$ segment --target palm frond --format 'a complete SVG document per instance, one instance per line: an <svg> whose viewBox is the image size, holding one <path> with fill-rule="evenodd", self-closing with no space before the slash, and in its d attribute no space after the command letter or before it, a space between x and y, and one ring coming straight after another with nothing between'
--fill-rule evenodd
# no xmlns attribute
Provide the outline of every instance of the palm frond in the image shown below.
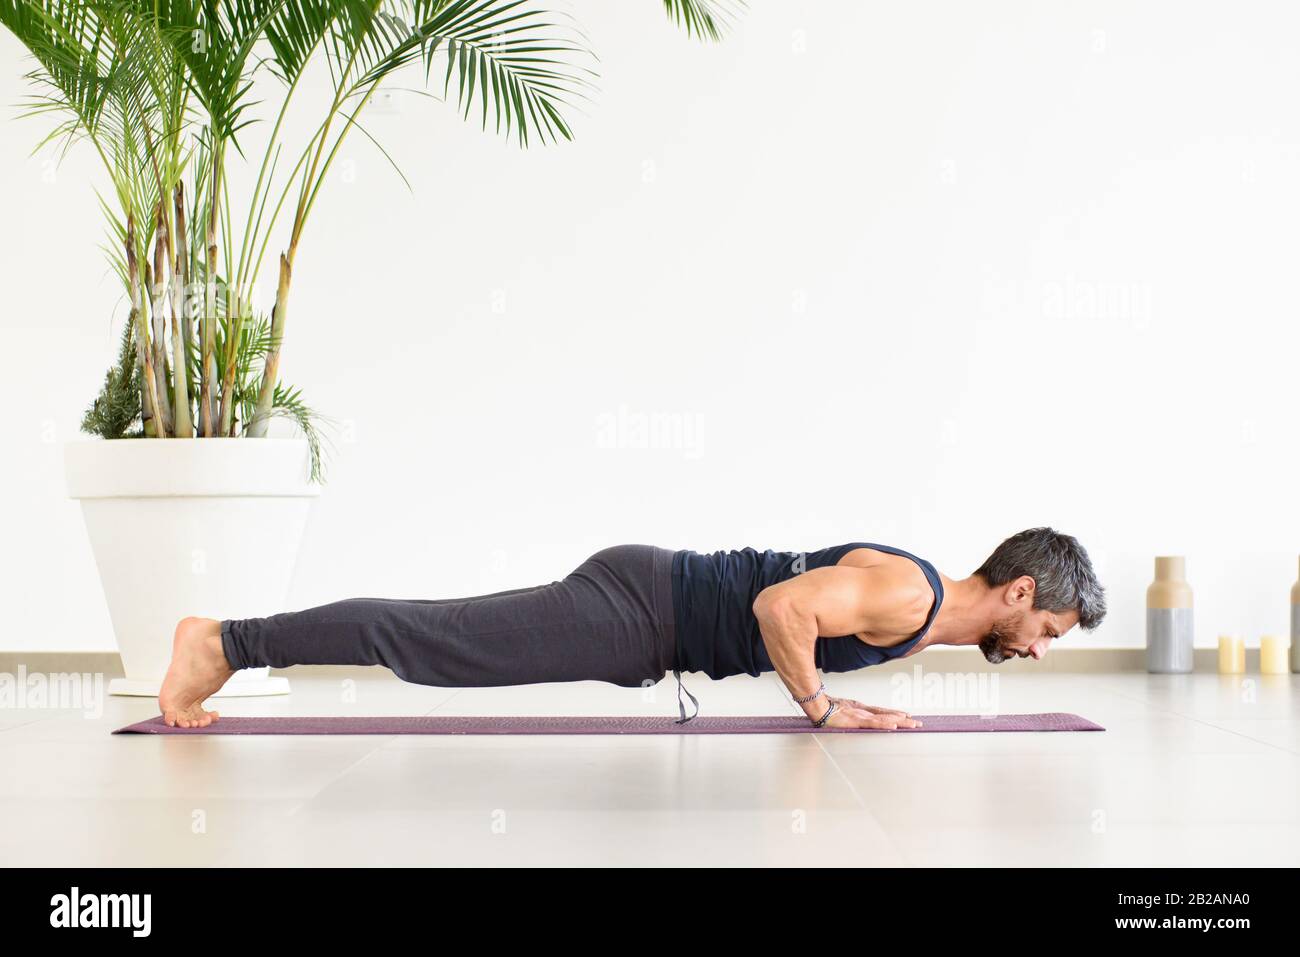
<svg viewBox="0 0 1300 957"><path fill-rule="evenodd" d="M327 446L332 448L333 444L328 437L328 430L333 427L333 421L320 414L302 400L300 390L277 383L270 412L271 417L288 419L297 427L308 443L311 465L310 480L319 484L324 483L326 463L328 459Z"/></svg>
<svg viewBox="0 0 1300 957"><path fill-rule="evenodd" d="M690 35L702 40L720 41L745 5L743 0L663 0L666 12L670 20L680 26Z"/></svg>
<svg viewBox="0 0 1300 957"><path fill-rule="evenodd" d="M253 84L249 63L270 22L280 13L286 0L133 0L154 11L157 32L184 66L184 74L188 87L207 114L207 124L219 139L237 143L237 132L246 125L244 113L252 105L249 99Z"/></svg>
<svg viewBox="0 0 1300 957"><path fill-rule="evenodd" d="M445 97L454 89L460 109L466 119L477 111L481 127L514 136L520 145L573 138L565 113L591 94L597 73L584 64L593 58L574 27L558 22L552 14L526 0L411 0L398 6L399 12L380 11L380 3L339 0L346 12L334 36L333 56L356 63L354 71L342 73L348 95L358 95L410 63L421 63L429 76L439 55L446 60L441 79ZM367 23L362 7L375 10Z"/></svg>

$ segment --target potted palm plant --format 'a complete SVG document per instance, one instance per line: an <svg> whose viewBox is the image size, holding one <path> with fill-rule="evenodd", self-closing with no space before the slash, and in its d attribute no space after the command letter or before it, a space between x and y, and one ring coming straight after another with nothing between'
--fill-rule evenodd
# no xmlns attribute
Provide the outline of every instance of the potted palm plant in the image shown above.
<svg viewBox="0 0 1300 957"><path fill-rule="evenodd" d="M101 159L110 187L99 199L108 225L110 260L121 283L127 314L118 354L83 422L83 430L104 440L70 442L65 450L69 494L80 501L126 674L111 686L114 693L155 695L172 651L167 637L186 614L245 618L282 609L308 511L323 474L320 419L279 372L296 258L332 162L383 83L406 68L437 84L469 119L524 146L572 138L566 113L593 88L589 54L577 31L530 0L0 0L0 22L24 44L33 59L31 114L55 119L45 143L86 143ZM698 38L717 39L734 11L732 0L663 0L668 16ZM263 670L229 681L225 694L280 693L289 687ZM256 71L265 69L275 77L274 116L260 123L252 114ZM252 192L231 196L229 166L259 156ZM327 66L330 85L323 103L304 96L303 75L314 63ZM304 142L287 133L291 111L314 119ZM273 305L262 313L253 292L263 277L274 283ZM294 437L271 437L277 418L297 428Z"/></svg>

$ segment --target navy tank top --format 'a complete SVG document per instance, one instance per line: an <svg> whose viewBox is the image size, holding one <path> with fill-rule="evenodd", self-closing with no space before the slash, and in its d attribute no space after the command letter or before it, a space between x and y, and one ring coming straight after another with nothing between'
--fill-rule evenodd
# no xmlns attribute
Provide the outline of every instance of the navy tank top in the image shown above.
<svg viewBox="0 0 1300 957"><path fill-rule="evenodd" d="M852 543L806 553L766 551L760 553L752 548L703 554L688 550L676 551L672 562L672 595L677 636L676 671L702 672L715 679L737 674L757 675L774 670L751 607L760 590L814 568L835 566L845 554L859 547L911 558L922 569L934 593L934 602L922 628L906 642L887 648L871 646L852 636L817 638L814 661L825 672L851 671L905 655L928 632L942 604L944 593L940 576L932 564L899 548L871 543Z"/></svg>

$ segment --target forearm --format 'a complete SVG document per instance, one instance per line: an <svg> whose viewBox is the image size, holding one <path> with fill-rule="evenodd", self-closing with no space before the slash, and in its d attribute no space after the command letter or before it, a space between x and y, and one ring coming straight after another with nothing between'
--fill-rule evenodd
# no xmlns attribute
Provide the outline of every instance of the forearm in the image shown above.
<svg viewBox="0 0 1300 957"><path fill-rule="evenodd" d="M761 597L755 604L755 612L764 644L774 669L794 699L812 699L800 702L800 706L808 717L815 721L824 715L830 702L825 694L816 695L822 683L815 662L815 651L818 628L816 617L794 603L783 601L764 601Z"/></svg>

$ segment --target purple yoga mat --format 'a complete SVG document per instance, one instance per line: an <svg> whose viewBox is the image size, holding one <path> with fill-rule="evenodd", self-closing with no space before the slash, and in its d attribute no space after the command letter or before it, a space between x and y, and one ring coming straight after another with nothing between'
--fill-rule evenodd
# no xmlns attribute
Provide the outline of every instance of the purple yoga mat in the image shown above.
<svg viewBox="0 0 1300 957"><path fill-rule="evenodd" d="M411 734L452 735L695 734L856 733L890 733L849 729L817 729L805 718L797 716L735 716L699 717L679 726L672 717L552 716L517 716L245 717L231 716L199 730L166 726L160 716L118 729L114 734L208 735L212 734L299 735L394 735ZM1072 713L1044 713L1040 714L1011 714L986 717L975 715L916 715L923 725L920 729L900 729L900 733L966 732L1104 731L1103 727Z"/></svg>

